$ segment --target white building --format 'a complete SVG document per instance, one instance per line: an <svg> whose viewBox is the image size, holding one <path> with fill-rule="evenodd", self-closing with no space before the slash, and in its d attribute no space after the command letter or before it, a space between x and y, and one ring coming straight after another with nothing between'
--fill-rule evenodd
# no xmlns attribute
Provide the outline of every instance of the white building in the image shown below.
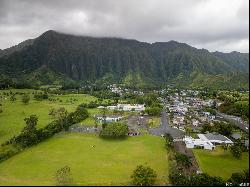
<svg viewBox="0 0 250 187"><path fill-rule="evenodd" d="M141 104L133 104L135 105L127 104L119 104L117 105L118 109L122 109L124 111L139 111L137 112L144 111L145 110L145 106Z"/></svg>
<svg viewBox="0 0 250 187"><path fill-rule="evenodd" d="M206 149L211 150L213 150L215 147L211 142L202 140L200 139L195 139L191 137L186 136L184 139L184 141L186 145L187 148L197 148L197 147Z"/></svg>
<svg viewBox="0 0 250 187"><path fill-rule="evenodd" d="M120 116L115 116L113 115L109 116L97 115L95 116L97 119L98 120L101 122L105 122L104 121L107 123L117 122L121 120L123 118Z"/></svg>
<svg viewBox="0 0 250 187"><path fill-rule="evenodd" d="M184 116L174 116L173 120L173 124L176 125L180 126L178 125L184 125L185 124L184 121L185 120Z"/></svg>
<svg viewBox="0 0 250 187"><path fill-rule="evenodd" d="M107 106L107 109L112 110L118 109L117 108L117 106Z"/></svg>
<svg viewBox="0 0 250 187"><path fill-rule="evenodd" d="M131 111L135 111L140 112L145 110L145 106L141 104L133 104L135 105L129 104L119 104L116 106L107 106L107 109L112 110L116 110Z"/></svg>
<svg viewBox="0 0 250 187"><path fill-rule="evenodd" d="M192 119L192 125L196 127L198 127L200 123L198 120L194 119Z"/></svg>
<svg viewBox="0 0 250 187"><path fill-rule="evenodd" d="M220 134L215 134L209 133L207 134L197 134L199 138L195 139L191 137L185 136L186 137L182 140L185 142L187 148L195 148L197 147L206 149L211 150L213 150L214 149L216 145L224 143L227 144L233 144L233 142L231 140L224 136Z"/></svg>

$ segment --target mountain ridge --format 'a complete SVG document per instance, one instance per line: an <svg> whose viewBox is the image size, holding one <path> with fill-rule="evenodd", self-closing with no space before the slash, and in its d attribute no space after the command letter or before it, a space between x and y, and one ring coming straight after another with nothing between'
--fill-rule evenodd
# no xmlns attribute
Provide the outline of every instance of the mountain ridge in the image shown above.
<svg viewBox="0 0 250 187"><path fill-rule="evenodd" d="M151 84L161 84L174 82L181 77L188 80L185 84L191 84L191 76L194 71L206 75L220 75L227 76L233 73L249 74L249 58L248 54L235 52L228 53L216 52L210 52L205 49L198 49L187 44L175 41L150 43L129 39L106 37L100 37L78 36L60 33L51 30L44 33L38 37L28 42L23 42L23 46L13 48L3 55L5 50L0 51L0 73L11 78L20 77L25 74L29 74L43 66L56 73L62 74L76 81L90 81L94 82L109 74L113 74L118 83L128 82L128 76L133 77L137 77L138 82L147 82Z"/></svg>

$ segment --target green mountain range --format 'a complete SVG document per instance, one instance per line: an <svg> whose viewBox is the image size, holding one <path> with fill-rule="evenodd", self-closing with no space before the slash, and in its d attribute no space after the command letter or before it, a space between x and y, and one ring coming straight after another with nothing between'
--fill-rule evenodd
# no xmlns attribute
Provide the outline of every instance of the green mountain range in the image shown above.
<svg viewBox="0 0 250 187"><path fill-rule="evenodd" d="M38 85L49 84L61 84L64 82L94 82L103 84L106 83L119 83L134 87L145 87L149 85L162 85L169 84L184 87L205 87L223 89L233 88L237 89L241 88L245 89L249 89L249 54L236 52L227 53L215 52L210 52L204 49L197 49L184 43L180 43L175 41L150 43L142 42L135 40L115 38L98 38L82 36L77 36L59 33L55 31L47 31L37 38L25 41L16 46L4 50L0 50L0 80L10 82L18 83L19 82Z"/></svg>

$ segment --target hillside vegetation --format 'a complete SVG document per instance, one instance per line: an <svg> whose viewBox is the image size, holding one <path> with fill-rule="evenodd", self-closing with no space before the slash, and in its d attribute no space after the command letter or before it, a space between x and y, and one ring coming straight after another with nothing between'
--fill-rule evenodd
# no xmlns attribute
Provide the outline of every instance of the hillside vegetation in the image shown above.
<svg viewBox="0 0 250 187"><path fill-rule="evenodd" d="M197 49L186 44L174 41L164 42L157 42L152 44L133 40L114 38L96 38L63 34L53 31L47 31L37 38L14 47L1 51L0 60L0 79L3 84L24 84L24 83L36 85L51 84L63 84L70 81L80 83L88 81L94 82L98 81L105 82L108 80L112 82L121 83L131 87L145 87L149 85L160 85L168 83L178 86L193 86L212 87L217 88L223 85L223 88L231 87L248 89L249 85L248 76L249 78L249 59L248 54L238 53L234 52L230 53L212 53L204 49Z"/></svg>

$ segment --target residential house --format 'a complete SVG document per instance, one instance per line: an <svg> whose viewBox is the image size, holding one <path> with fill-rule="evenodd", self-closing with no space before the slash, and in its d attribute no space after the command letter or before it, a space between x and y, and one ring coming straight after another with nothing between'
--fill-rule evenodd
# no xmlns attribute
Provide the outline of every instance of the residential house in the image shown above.
<svg viewBox="0 0 250 187"><path fill-rule="evenodd" d="M197 127L201 124L200 123L198 120L194 119L192 119L192 125L196 127Z"/></svg>

